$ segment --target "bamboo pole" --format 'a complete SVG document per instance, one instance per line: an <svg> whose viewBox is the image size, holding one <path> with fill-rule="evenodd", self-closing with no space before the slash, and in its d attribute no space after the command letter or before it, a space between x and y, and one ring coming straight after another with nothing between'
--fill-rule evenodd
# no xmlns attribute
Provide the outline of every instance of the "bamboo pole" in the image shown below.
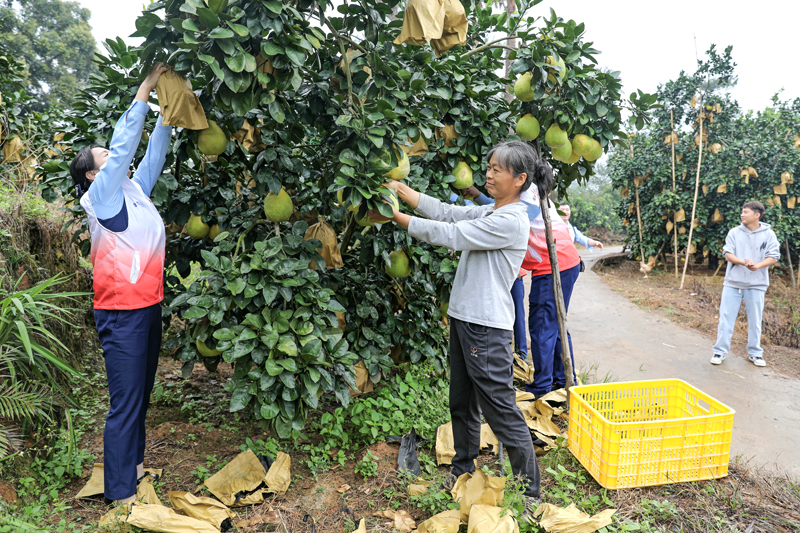
<svg viewBox="0 0 800 533"><path fill-rule="evenodd" d="M639 195L639 187L640 186L636 185L636 203L637 217L639 229L639 233L640 241L639 240L640 248L640 255L642 263L646 263L645 258L643 252L643 237L641 216L640 212Z"/></svg>
<svg viewBox="0 0 800 533"><path fill-rule="evenodd" d="M689 262L689 251L691 247L695 216L699 187L699 180L702 160L703 138L703 123L705 114L703 110L703 96L701 93L700 102L700 117L699 140L699 154L698 158L696 179L694 195L689 234L687 243L685 263L684 266L679 289L682 290L684 285L686 273Z"/></svg>
<svg viewBox="0 0 800 533"><path fill-rule="evenodd" d="M788 239L784 241L786 252L789 270L791 276L792 288L796 290L796 279L794 273L790 252L789 243Z"/></svg>
<svg viewBox="0 0 800 533"><path fill-rule="evenodd" d="M673 136L674 132L674 114L672 109L670 113L671 119L671 136L672 160L672 191L675 192L676 188L675 165L675 145ZM678 254L678 237L677 216L675 212L673 216L674 248L675 275L676 279L679 277Z"/></svg>
<svg viewBox="0 0 800 533"><path fill-rule="evenodd" d="M566 378L567 404L569 406L569 391L574 385L572 359L568 339L568 329L566 307L564 301L557 255L556 244L553 237L551 220L549 210L549 196L545 195L539 199L545 226L545 232L549 258L551 266L553 283L553 289L555 297L561 342L562 351L561 356Z"/></svg>

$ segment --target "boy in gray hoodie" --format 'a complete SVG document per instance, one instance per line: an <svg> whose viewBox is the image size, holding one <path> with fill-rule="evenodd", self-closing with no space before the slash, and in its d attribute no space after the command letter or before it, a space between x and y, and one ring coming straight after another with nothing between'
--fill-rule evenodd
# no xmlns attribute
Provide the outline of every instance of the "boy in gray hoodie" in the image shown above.
<svg viewBox="0 0 800 533"><path fill-rule="evenodd" d="M723 250L723 255L728 262L724 281L719 313L720 314L717 339L710 362L716 365L721 364L729 350L736 319L743 299L745 303L748 325L748 340L747 351L751 362L760 367L766 366L760 344L762 316L764 304L765 293L769 285L769 273L768 268L780 259L779 244L776 236L770 225L760 221L764 211L763 205L756 201L744 203L740 217L743 224L729 230Z"/></svg>

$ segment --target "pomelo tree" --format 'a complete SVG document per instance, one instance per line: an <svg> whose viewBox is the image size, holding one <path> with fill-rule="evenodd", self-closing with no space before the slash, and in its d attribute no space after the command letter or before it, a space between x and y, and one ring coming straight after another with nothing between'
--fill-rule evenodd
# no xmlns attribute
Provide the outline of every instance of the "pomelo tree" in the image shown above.
<svg viewBox="0 0 800 533"><path fill-rule="evenodd" d="M152 3L137 21L137 35L146 38L141 47L130 48L120 40L104 42L107 56L97 58L100 73L81 95L63 130L74 151L90 143L107 144L115 122L153 61L166 61L191 82L210 121L214 121L229 139L222 154L210 158L198 149L198 132L177 129L162 177L152 195L168 229L166 315L175 314L186 322L186 333L173 341L187 376L199 360L212 368L219 357L235 366L235 377L228 384L232 411L247 410L285 437L303 428L307 414L326 393L346 406L355 383L353 365L362 360L371 380L377 384L398 364L428 361L441 371L446 365L446 340L440 307L447 303L458 255L414 240L391 225L367 225L366 209L375 208L387 214L390 191L382 186L392 168L404 169L405 151L411 154L407 180L411 187L444 199L450 195L454 168L467 166L477 186L485 184L486 154L494 144L511 137L518 117L533 112L544 129L555 122L571 135L583 132L597 139L602 148L623 140L623 109L629 107L634 124L644 126L644 112L656 99L640 93L623 100L618 73L601 71L596 64L597 51L584 41L584 25L551 16L537 19L526 14L535 2L522 4L517 14L498 13L474 3L463 3L469 27L465 42L436 56L429 46L394 45L403 22L401 2L327 4L320 2L166 0ZM42 190L52 200L72 194L65 161L52 163ZM592 166L587 160L569 164L554 161L562 188L591 176ZM264 200L283 191L292 199L293 212L288 221L273 222L264 210ZM341 251L342 265L328 264L320 254L331 244L303 237L320 234L320 218L332 227L333 245ZM530 72L535 101L506 100L506 91L521 72ZM401 249L410 260L410 275L392 279L384 269ZM183 228L193 215L209 226L213 239L190 237ZM186 283L193 261L203 266L197 281ZM505 59L513 60L513 80L501 76ZM511 51L504 43L511 34L525 45ZM83 217L78 203L69 203L77 220ZM550 158L549 147L533 139L545 157ZM87 233L75 236L88 251ZM562 60L549 66L547 56ZM144 139L136 157L144 155Z"/></svg>
<svg viewBox="0 0 800 533"><path fill-rule="evenodd" d="M678 78L659 87L658 96L663 107L653 112L653 122L645 131L632 137L633 157L630 150L615 150L610 158L609 169L614 185L624 193L618 212L626 228L628 241L635 256L639 254L639 234L636 210L636 191L637 185L643 230L642 249L646 257L674 251L674 238L677 231L679 254L688 248L701 261L703 256L712 257L712 264L720 258L727 231L738 224L742 203L751 200L761 201L766 207L764 221L772 224L782 246L782 255L786 253L786 243L796 242L800 233L800 212L795 208L799 191L793 180L800 170L800 99L783 101L776 95L771 106L763 111L745 113L726 91L736 83L732 48L719 52L712 46L694 74L682 72ZM699 152L701 112L703 116L703 153L700 171L700 183L692 242L688 241ZM672 184L672 143L674 138L675 154L675 190ZM675 137L671 137L670 110L673 114Z"/></svg>

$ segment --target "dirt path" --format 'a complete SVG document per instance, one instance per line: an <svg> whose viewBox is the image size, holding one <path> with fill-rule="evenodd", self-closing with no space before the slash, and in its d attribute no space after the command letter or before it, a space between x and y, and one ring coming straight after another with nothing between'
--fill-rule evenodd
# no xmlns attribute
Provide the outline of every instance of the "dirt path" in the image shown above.
<svg viewBox="0 0 800 533"><path fill-rule="evenodd" d="M800 478L800 380L786 377L767 368L758 368L743 357L731 353L720 367L708 364L716 331L703 335L640 309L625 297L609 288L590 268L603 255L621 251L620 247L607 247L604 252L580 251L587 268L580 276L574 290L570 307L569 321L578 367L596 364L599 379L610 373L619 381L677 378L685 381L729 406L735 409L732 454L750 458L755 465L766 465ZM526 300L530 281L526 278ZM769 365L768 349L764 356Z"/></svg>

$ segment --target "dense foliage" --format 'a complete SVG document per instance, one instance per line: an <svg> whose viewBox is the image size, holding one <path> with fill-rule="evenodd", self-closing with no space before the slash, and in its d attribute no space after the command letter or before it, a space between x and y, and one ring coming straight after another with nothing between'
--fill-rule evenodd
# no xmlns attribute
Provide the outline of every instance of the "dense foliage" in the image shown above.
<svg viewBox="0 0 800 533"><path fill-rule="evenodd" d="M131 100L137 84L155 61L165 60L191 81L207 115L232 137L224 153L211 159L198 151L196 131L177 130L164 172L152 196L168 228L166 317L174 312L187 323L186 335L176 340L186 373L200 360L213 368L214 360L198 356L197 340L235 366L235 378L228 383L232 411L246 409L285 436L303 428L307 412L328 392L346 406L355 385L353 364L362 360L372 381L378 384L396 363L428 361L442 371L446 352L440 305L447 301L458 258L449 251L418 242L392 225L361 227L357 222L369 207L387 211L384 170L376 170L375 160L388 157L396 166L399 151L389 149L424 139L429 151L413 157L408 185L442 199L450 195L451 171L461 160L468 162L478 186L483 185L487 150L505 138L523 112L538 113L543 129L556 121L568 132L593 134L605 148L622 136L622 105L633 110L633 122L644 125L643 112L656 98L638 93L629 101L621 98L618 74L599 71L591 44L583 41L584 26L552 14L542 20L526 16L529 4L520 5L519 14L493 14L491 8L466 3L469 28L466 44L435 58L430 48L392 44L403 22L391 16L398 0L375 4L349 3L333 7L321 2L167 0L150 4L135 26L145 41L140 48L128 48L121 40L104 42L107 56L98 59L99 74L79 96L64 128L64 142L74 151L90 143L107 144L115 121ZM509 54L515 72L533 69L537 102L506 101L505 88L514 81L501 78L505 46L486 41L494 33L515 34L527 45ZM324 269L317 240L304 241L305 231L322 217L335 229L345 268ZM47 199L72 198L67 158L50 160L42 169L46 177L43 192ZM264 218L263 199L284 189L291 196L296 210L288 222L274 223ZM593 170L588 162L565 165L555 162L562 187L588 179ZM383 273L391 252L402 249L411 257L411 275L394 280ZM213 240L190 238L184 227L193 213L223 232ZM565 59L564 82L547 79L545 57L553 53ZM198 280L184 287L194 261L203 266ZM69 202L77 220L84 217L77 203ZM75 235L88 252L88 233ZM244 141L248 130L256 135L252 144ZM136 158L142 157L146 143L142 141Z"/></svg>
<svg viewBox="0 0 800 533"><path fill-rule="evenodd" d="M627 230L627 242L638 256L639 244L635 191L638 183L643 230L644 256L653 256L661 250L668 252L673 249L674 230L678 232L678 249L683 250L687 247L699 152L699 117L703 112L703 152L700 173L700 186L691 251L701 254L719 257L727 231L738 224L742 203L751 200L761 201L767 207L763 220L771 224L781 242L796 242L800 236L800 214L795 204L800 191L794 181L800 170L800 100L782 101L775 95L772 107L756 112L744 112L725 90L736 83L731 47L720 54L713 46L694 74L682 73L678 78L659 87L658 95L663 107L655 112L652 125L643 133L632 137L633 157L629 150L616 150L611 156L609 167L614 184L624 196L617 210ZM671 145L666 142L670 135L670 109L674 112L675 131L678 139L675 145L676 167L676 189L672 190ZM683 210L678 217L677 227L673 228L674 213Z"/></svg>
<svg viewBox="0 0 800 533"><path fill-rule="evenodd" d="M604 173L597 172L589 181L586 186L580 186L574 185L569 188L567 197L562 197L560 201L569 203L571 210L570 223L583 231L595 228L603 228L614 233L622 232L622 223L616 212L621 198L619 191L614 188L609 177Z"/></svg>

